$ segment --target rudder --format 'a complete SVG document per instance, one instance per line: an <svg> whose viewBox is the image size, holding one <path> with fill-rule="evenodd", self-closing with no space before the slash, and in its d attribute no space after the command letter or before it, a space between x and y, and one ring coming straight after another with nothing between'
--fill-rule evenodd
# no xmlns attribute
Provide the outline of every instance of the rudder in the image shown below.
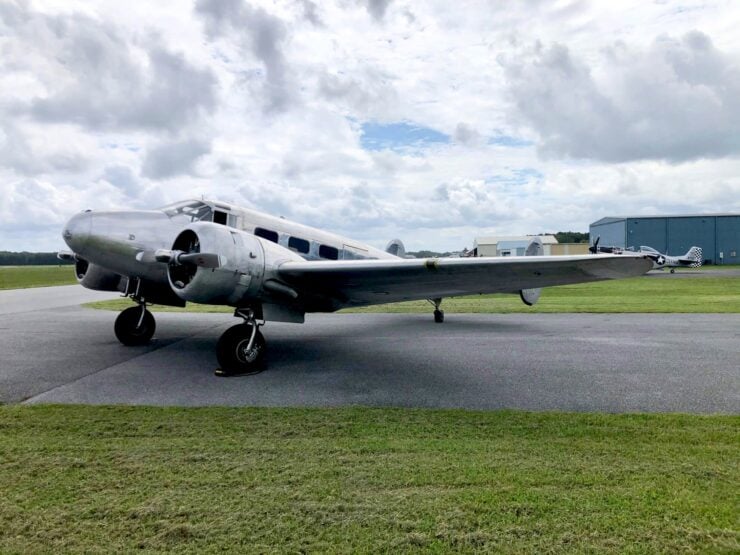
<svg viewBox="0 0 740 555"><path fill-rule="evenodd" d="M696 246L692 246L689 250L685 256L686 259L695 261L688 266L692 267L700 267L703 262L703 252L701 248Z"/></svg>

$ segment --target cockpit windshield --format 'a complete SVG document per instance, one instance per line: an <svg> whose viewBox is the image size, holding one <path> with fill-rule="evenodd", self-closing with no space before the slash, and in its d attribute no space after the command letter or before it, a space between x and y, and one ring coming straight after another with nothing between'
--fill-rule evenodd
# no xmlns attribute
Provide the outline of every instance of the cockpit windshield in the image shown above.
<svg viewBox="0 0 740 555"><path fill-rule="evenodd" d="M212 221L212 210L209 205L201 201L194 200L192 201L185 201L163 207L162 210L170 219L180 221L185 224L197 221Z"/></svg>
<svg viewBox="0 0 740 555"><path fill-rule="evenodd" d="M659 254L658 251L651 247L647 246L640 246L640 251L645 252L647 252Z"/></svg>

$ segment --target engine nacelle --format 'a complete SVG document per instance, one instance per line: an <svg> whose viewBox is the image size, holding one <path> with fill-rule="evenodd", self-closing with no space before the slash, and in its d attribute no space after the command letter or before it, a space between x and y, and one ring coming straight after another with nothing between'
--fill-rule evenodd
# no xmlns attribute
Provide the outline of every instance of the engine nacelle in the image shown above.
<svg viewBox="0 0 740 555"><path fill-rule="evenodd" d="M213 269L189 264L171 265L168 269L168 279L173 290L182 300L208 304L227 304L233 306L247 305L251 301L261 301L266 295L264 284L273 278L276 268L283 262L290 260L304 260L295 253L278 245L245 232L218 224L207 222L197 222L190 225L179 234L172 247L173 251L211 253L218 254L221 258L221 266Z"/></svg>
<svg viewBox="0 0 740 555"><path fill-rule="evenodd" d="M116 273L91 263L84 259L78 258L75 262L75 274L78 282L86 288L101 291L122 291L122 276Z"/></svg>

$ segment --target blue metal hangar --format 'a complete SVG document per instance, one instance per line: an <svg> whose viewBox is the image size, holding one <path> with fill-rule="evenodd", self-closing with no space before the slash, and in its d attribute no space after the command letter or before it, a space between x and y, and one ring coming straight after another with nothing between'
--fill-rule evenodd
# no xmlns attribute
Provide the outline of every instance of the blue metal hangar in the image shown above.
<svg viewBox="0 0 740 555"><path fill-rule="evenodd" d="M705 263L720 264L740 264L740 214L692 214L686 215L611 217L605 217L591 224L589 230L592 243L600 236L600 246L615 246L623 248L649 246L662 253L674 256L684 254L693 246L702 247Z"/></svg>

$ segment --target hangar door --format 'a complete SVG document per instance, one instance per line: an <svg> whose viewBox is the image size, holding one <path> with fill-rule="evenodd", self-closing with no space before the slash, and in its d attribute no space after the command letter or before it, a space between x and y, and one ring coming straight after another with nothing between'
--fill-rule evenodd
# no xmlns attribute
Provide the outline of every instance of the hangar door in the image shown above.
<svg viewBox="0 0 740 555"><path fill-rule="evenodd" d="M715 251L715 217L681 217L681 218L668 218L668 250L667 254L674 256L685 254L692 246L698 246L702 248L704 259L714 263Z"/></svg>
<svg viewBox="0 0 740 555"><path fill-rule="evenodd" d="M717 244L716 263L731 264L740 264L740 216L716 217L717 237ZM723 259L719 261L719 255L720 251L723 255Z"/></svg>
<svg viewBox="0 0 740 555"><path fill-rule="evenodd" d="M641 246L648 246L657 250L662 253L666 253L667 245L667 233L666 218L642 218L638 219L627 219L627 237L626 242L628 247L638 248Z"/></svg>

